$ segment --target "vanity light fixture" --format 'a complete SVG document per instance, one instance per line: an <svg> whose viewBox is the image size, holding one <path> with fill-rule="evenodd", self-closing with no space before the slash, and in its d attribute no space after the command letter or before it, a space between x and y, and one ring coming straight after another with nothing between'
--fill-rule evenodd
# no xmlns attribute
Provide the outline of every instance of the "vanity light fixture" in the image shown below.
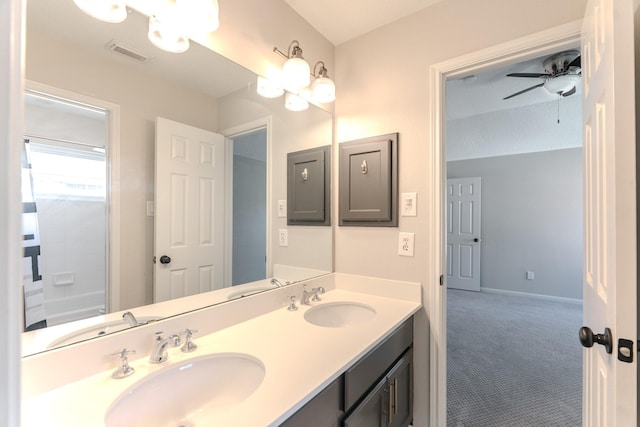
<svg viewBox="0 0 640 427"><path fill-rule="evenodd" d="M335 84L327 75L328 72L323 61L318 61L315 65L313 74L316 79L311 86L311 95L313 100L320 103L329 103L335 101Z"/></svg>
<svg viewBox="0 0 640 427"><path fill-rule="evenodd" d="M99 20L111 23L119 23L124 21L127 16L126 3L122 0L74 0L74 2L82 11L90 16Z"/></svg>
<svg viewBox="0 0 640 427"><path fill-rule="evenodd" d="M282 86L276 83L269 79L265 78L261 76L257 76L257 85L256 90L258 94L266 98L278 98L284 94L284 90Z"/></svg>
<svg viewBox="0 0 640 427"><path fill-rule="evenodd" d="M282 67L282 75L283 83L288 90L297 91L308 86L310 83L310 66L304 59L302 55L303 53L297 40L293 40L289 46L287 54L283 54L276 46L273 51L288 59Z"/></svg>
<svg viewBox="0 0 640 427"><path fill-rule="evenodd" d="M285 108L288 110L297 112L307 110L309 107L309 103L304 97L294 93L287 92L285 96Z"/></svg>
<svg viewBox="0 0 640 427"><path fill-rule="evenodd" d="M219 26L219 7L218 0L176 0L176 5L179 15L183 19L183 23L187 28L194 27L199 31L206 32L213 32L217 30Z"/></svg>
<svg viewBox="0 0 640 427"><path fill-rule="evenodd" d="M190 31L213 32L219 27L219 7L218 0L155 0L142 7L142 3L137 6L129 4L129 7L144 9L138 11L149 17L149 25L148 36L150 41L159 48L169 52L178 53L186 51L189 47L189 39L186 34ZM127 16L127 2L123 0L74 0L75 4L85 13L99 20L116 23L124 21Z"/></svg>
<svg viewBox="0 0 640 427"><path fill-rule="evenodd" d="M190 47L189 38L181 33L180 26L169 20L165 17L159 19L155 16L151 16L149 19L149 23L148 38L155 46L163 50L174 53L178 53L185 52Z"/></svg>

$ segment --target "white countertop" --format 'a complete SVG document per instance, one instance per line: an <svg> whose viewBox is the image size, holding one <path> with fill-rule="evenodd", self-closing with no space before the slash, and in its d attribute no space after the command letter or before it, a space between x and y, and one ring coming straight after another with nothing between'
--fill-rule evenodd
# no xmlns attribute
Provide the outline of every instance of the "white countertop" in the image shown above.
<svg viewBox="0 0 640 427"><path fill-rule="evenodd" d="M204 336L193 336L198 348L195 352L186 354L175 348L169 349L169 361L158 365L149 364L146 357L141 357L130 364L137 371L129 377L118 380L110 378L113 368L43 393L26 397L22 402L22 426L104 426L104 416L114 400L129 387L149 374L187 359L213 353L246 353L259 359L265 366L265 377L254 393L242 402L207 414L205 421L190 418L190 427L218 425L231 426L277 426L293 414L314 396L387 336L393 330L417 311L422 306L419 299L402 299L340 289L331 289L322 296L322 301L309 306L299 306L299 311L289 311L285 308L280 308ZM340 328L331 328L316 326L304 320L304 312L313 306L337 301L351 301L371 305L376 311L376 316L369 321Z"/></svg>

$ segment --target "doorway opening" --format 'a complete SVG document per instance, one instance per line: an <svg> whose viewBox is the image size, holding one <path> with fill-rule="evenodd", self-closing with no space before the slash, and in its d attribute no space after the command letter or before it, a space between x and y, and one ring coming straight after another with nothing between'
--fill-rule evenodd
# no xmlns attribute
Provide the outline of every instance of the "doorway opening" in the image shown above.
<svg viewBox="0 0 640 427"><path fill-rule="evenodd" d="M434 239L430 243L434 256L433 265L436 271L445 272L447 267L446 262L446 178L445 109L445 81L460 78L501 66L517 63L575 47L580 43L580 23L576 22L525 37L434 65L431 71L430 90L432 94L431 111L433 149L432 154L434 161L432 171L432 178L436 189L433 200L434 208L439 214L433 222ZM428 297L433 329L430 339L430 369L431 385L430 398L431 410L430 423L437 425L445 425L447 409L446 401L447 389L447 294L445 286L433 286Z"/></svg>
<svg viewBox="0 0 640 427"><path fill-rule="evenodd" d="M520 88L532 86L530 81L506 76L519 70L530 71L529 76L541 71L547 55L524 62L479 72L471 82L468 78L447 81L447 117L446 161L447 183L447 425L514 425L533 416L538 424L581 425L582 387L582 348L575 335L582 321L583 235L581 88L566 98L541 88L520 95L520 99L502 99ZM459 99L465 99L465 113L453 110ZM501 81L505 87L497 88L488 82Z"/></svg>
<svg viewBox="0 0 640 427"><path fill-rule="evenodd" d="M265 127L257 130L231 137L228 146L232 151L232 188L231 192L232 204L231 239L232 249L231 286L266 279L267 275L267 132Z"/></svg>
<svg viewBox="0 0 640 427"><path fill-rule="evenodd" d="M25 330L37 329L104 314L109 308L109 237L109 158L111 154L109 141L110 113L107 109L28 89L25 94L25 136L22 183L24 213L25 279Z"/></svg>

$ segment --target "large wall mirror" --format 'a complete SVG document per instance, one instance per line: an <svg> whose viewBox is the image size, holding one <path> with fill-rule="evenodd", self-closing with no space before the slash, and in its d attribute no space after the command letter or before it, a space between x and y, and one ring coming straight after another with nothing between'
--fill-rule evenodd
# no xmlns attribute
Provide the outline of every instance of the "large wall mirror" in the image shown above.
<svg viewBox="0 0 640 427"><path fill-rule="evenodd" d="M25 289L25 312L41 303L47 327L23 332L23 356L117 331L140 322L153 321L313 277L333 271L333 235L331 226L286 226L287 153L332 144L332 118L329 112L312 105L305 112L286 111L283 98L267 99L256 95L256 75L193 41L189 50L179 54L166 53L147 41L147 18L133 10L122 24L110 24L92 19L77 8L73 1L30 0L27 11L25 124L25 150L32 169L26 176L32 182L56 176L56 185L34 184L39 244L39 269L41 293L35 288ZM217 229L208 231L219 261L207 272L195 276L205 278L192 289L170 274L168 287L158 290L161 275L178 262L181 255L158 247L177 217L169 204L169 224L165 225L167 210L158 203L169 192L176 192L176 182L159 185L156 147L167 124L180 127L174 134L193 129L221 137L221 146L207 155L224 168L216 178L216 210L206 214L216 216ZM190 210L183 210L185 225L200 221ZM142 62L117 52L124 49L149 58ZM278 239L279 230L287 230L286 247ZM62 172L49 171L51 164L58 164ZM121 317L127 310L137 318ZM40 293L42 300L29 299Z"/></svg>

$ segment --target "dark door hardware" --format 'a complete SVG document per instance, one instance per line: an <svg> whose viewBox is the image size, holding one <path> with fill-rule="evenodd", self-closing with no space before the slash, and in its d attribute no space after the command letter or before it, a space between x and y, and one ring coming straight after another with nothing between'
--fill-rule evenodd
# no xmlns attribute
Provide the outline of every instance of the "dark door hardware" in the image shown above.
<svg viewBox="0 0 640 427"><path fill-rule="evenodd" d="M164 255L160 257L160 263L163 264L169 264L171 262L171 258L169 256L165 255Z"/></svg>
<svg viewBox="0 0 640 427"><path fill-rule="evenodd" d="M588 348L592 347L594 343L600 344L605 346L607 354L612 354L613 345L612 334L610 328L605 328L604 334L593 334L592 330L588 327L584 326L579 329L579 337L580 341L583 346Z"/></svg>

